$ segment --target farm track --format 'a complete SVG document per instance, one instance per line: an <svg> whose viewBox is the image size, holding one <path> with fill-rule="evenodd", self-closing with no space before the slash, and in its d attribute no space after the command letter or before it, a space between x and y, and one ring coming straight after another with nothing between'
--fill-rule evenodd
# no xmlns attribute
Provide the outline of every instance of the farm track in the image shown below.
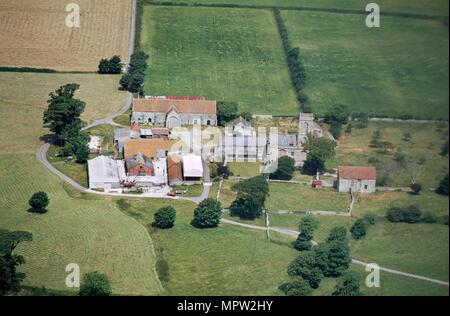
<svg viewBox="0 0 450 316"><path fill-rule="evenodd" d="M445 286L449 287L449 282L444 281L419 275L415 274L387 268L380 266L380 270L389 273L399 275L416 279L429 282L436 284ZM250 229L259 230L265 231L267 227L255 225L242 223L225 219L221 219L221 223L228 224L238 226ZM276 227L270 227L269 230L275 232L289 236L294 238L298 238L297 237L300 232L284 228ZM352 259L352 263L366 267L369 263L353 258ZM318 243L314 242L315 246Z"/></svg>

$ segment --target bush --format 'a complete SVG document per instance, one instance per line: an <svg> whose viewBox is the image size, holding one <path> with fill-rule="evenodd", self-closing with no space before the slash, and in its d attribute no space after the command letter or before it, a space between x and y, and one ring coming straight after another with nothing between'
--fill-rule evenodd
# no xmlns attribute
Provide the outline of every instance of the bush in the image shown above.
<svg viewBox="0 0 450 316"><path fill-rule="evenodd" d="M389 209L386 215L387 219L391 222L397 222L416 223L420 221L422 216L422 212L418 206L412 205L413 206L405 207L406 208L394 207L390 209Z"/></svg>
<svg viewBox="0 0 450 316"><path fill-rule="evenodd" d="M221 203L215 200L211 199L206 199L200 203L195 210L194 213L193 226L200 228L208 228L217 227L220 222L220 219L222 214L222 210Z"/></svg>
<svg viewBox="0 0 450 316"><path fill-rule="evenodd" d="M234 119L237 117L238 109L238 104L235 102L230 102L220 101L218 102L217 103L217 116L218 124L221 126L225 126L225 124Z"/></svg>
<svg viewBox="0 0 450 316"><path fill-rule="evenodd" d="M445 195L449 196L449 175L448 173L440 183L439 186L436 191L438 194Z"/></svg>
<svg viewBox="0 0 450 316"><path fill-rule="evenodd" d="M309 295L312 291L311 287L310 287L306 281L302 279L298 279L298 280L289 283L285 283L279 286L279 289L287 296L305 296Z"/></svg>
<svg viewBox="0 0 450 316"><path fill-rule="evenodd" d="M348 107L344 105L339 104L335 104L329 109L325 115L324 119L326 123L330 124L337 123L341 125L346 123L347 125L350 114Z"/></svg>
<svg viewBox="0 0 450 316"><path fill-rule="evenodd" d="M361 280L359 276L359 275L354 272L348 271L350 272L346 272L336 285L335 290L332 294L332 296L361 296L362 294L360 291L360 286Z"/></svg>
<svg viewBox="0 0 450 316"><path fill-rule="evenodd" d="M367 233L367 225L365 221L361 219L358 219L351 228L350 231L354 239L358 240L364 237Z"/></svg>
<svg viewBox="0 0 450 316"><path fill-rule="evenodd" d="M154 225L158 227L164 229L172 228L174 225L176 217L176 209L171 206L166 206L168 207L163 207L158 210L155 214L154 217Z"/></svg>
<svg viewBox="0 0 450 316"><path fill-rule="evenodd" d="M438 219L436 215L433 213L429 211L426 212L425 211L422 217L422 221L426 223L437 223Z"/></svg>
<svg viewBox="0 0 450 316"><path fill-rule="evenodd" d="M363 218L363 219L367 224L371 225L375 225L376 223L376 216L373 214L366 214Z"/></svg>
<svg viewBox="0 0 450 316"><path fill-rule="evenodd" d="M80 296L111 296L112 292L109 279L105 274L96 271L94 272L86 273L83 278L80 288L79 293Z"/></svg>
<svg viewBox="0 0 450 316"><path fill-rule="evenodd" d="M339 139L341 135L342 126L340 122L332 122L329 130L332 135L333 135L335 139Z"/></svg>
<svg viewBox="0 0 450 316"><path fill-rule="evenodd" d="M115 55L117 56L114 56L110 59L101 59L99 63L98 69L98 73L101 74L120 74L122 69L122 63L120 57L120 56Z"/></svg>
<svg viewBox="0 0 450 316"><path fill-rule="evenodd" d="M39 213L47 211L46 210L46 208L49 204L49 200L48 195L44 192L40 191L33 194L29 201L29 204L32 210Z"/></svg>
<svg viewBox="0 0 450 316"><path fill-rule="evenodd" d="M411 183L410 187L414 194L418 195L422 191L422 187L421 183L416 182L412 182L414 183Z"/></svg>

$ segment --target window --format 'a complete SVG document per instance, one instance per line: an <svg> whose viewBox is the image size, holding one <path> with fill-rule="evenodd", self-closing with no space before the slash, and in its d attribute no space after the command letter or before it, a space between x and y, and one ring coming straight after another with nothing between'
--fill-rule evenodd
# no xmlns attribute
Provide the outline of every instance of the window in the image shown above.
<svg viewBox="0 0 450 316"><path fill-rule="evenodd" d="M148 118L148 123L152 123L152 119L150 118Z"/></svg>
<svg viewBox="0 0 450 316"><path fill-rule="evenodd" d="M209 120L207 120L207 124L208 126L211 125L211 121Z"/></svg>
<svg viewBox="0 0 450 316"><path fill-rule="evenodd" d="M364 185L364 189L367 190L368 189L368 185Z"/></svg>

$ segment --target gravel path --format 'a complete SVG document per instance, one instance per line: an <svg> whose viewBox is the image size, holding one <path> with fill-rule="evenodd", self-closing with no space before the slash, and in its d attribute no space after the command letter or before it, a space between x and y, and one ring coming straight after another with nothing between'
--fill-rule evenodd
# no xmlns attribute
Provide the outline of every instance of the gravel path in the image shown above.
<svg viewBox="0 0 450 316"><path fill-rule="evenodd" d="M419 275L410 273L408 273L397 270L386 268L380 266L380 270L386 272L393 274L404 276L421 280L445 286L450 286L448 282ZM221 223L228 224L238 226L246 228L265 231L267 229L263 226L256 225L241 223L226 219L221 219ZM287 235L296 239L299 233L300 232L284 228L274 227L269 227L270 231L276 232L282 234ZM352 259L352 263L366 267L369 263L356 259ZM314 242L315 246L318 243Z"/></svg>

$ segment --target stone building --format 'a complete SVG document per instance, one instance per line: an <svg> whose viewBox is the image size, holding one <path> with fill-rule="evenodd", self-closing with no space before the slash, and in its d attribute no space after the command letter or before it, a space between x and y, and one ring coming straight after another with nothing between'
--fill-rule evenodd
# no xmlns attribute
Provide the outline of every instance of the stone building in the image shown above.
<svg viewBox="0 0 450 316"><path fill-rule="evenodd" d="M370 193L374 193L376 190L376 179L377 175L376 168L371 166L367 167L362 167L360 166L356 167L342 166L338 166L338 178L337 183L339 192L347 192Z"/></svg>
<svg viewBox="0 0 450 316"><path fill-rule="evenodd" d="M156 126L163 126L171 129L172 128L188 125L210 125L214 126L217 125L217 108L216 101L180 99L134 99L133 101L131 121L134 123L144 124L148 124Z"/></svg>

